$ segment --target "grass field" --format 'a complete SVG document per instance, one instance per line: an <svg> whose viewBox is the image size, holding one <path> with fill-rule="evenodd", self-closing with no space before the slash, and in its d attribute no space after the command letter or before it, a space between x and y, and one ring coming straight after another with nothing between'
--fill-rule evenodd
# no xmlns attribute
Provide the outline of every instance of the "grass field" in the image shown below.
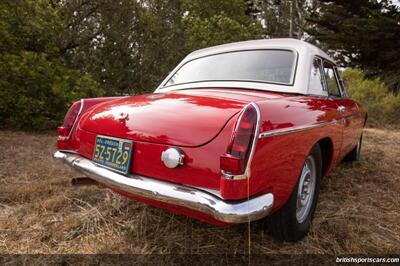
<svg viewBox="0 0 400 266"><path fill-rule="evenodd" d="M238 254L249 253L249 248L252 254L273 254L277 253L294 254L355 254L400 254L400 131L371 129L365 129L361 162L353 164L341 164L323 179L320 198L311 232L303 241L293 244L275 242L261 228L260 224L242 225L226 228L219 228L188 218L133 202L107 191L94 187L84 187L74 188L69 185L70 177L77 175L61 163L52 160L56 136L5 131L0 132L0 253L85 253L196 254L201 253Z"/></svg>

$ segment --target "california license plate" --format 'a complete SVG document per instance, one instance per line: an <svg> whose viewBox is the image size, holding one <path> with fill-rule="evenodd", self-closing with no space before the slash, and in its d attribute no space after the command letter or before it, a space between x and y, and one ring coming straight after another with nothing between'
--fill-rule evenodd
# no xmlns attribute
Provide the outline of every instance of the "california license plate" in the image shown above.
<svg viewBox="0 0 400 266"><path fill-rule="evenodd" d="M94 150L93 161L105 167L118 172L125 174L129 173L129 169L133 147L132 141L104 136L97 136L95 145Z"/></svg>

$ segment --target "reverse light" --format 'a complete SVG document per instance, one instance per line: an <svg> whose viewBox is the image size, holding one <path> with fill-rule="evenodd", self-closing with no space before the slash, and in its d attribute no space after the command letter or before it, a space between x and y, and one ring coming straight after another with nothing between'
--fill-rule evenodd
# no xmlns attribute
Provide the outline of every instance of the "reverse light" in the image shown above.
<svg viewBox="0 0 400 266"><path fill-rule="evenodd" d="M258 110L255 104L248 104L245 108L241 113L235 126L230 143L227 149L227 153L220 157L220 167L223 173L230 175L241 175L245 174L246 168L252 153L253 145L256 135L258 123Z"/></svg>
<svg viewBox="0 0 400 266"><path fill-rule="evenodd" d="M68 139L75 122L82 109L83 105L83 100L73 103L72 105L68 111L64 119L62 126L61 126L57 128L58 138L60 140L64 140Z"/></svg>

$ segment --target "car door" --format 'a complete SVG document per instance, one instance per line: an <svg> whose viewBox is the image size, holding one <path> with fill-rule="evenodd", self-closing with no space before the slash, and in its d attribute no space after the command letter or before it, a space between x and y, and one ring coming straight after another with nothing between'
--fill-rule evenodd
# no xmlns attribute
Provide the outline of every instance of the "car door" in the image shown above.
<svg viewBox="0 0 400 266"><path fill-rule="evenodd" d="M340 159L342 143L343 134L342 113L338 111L338 105L334 97L329 96L326 84L322 58L316 56L313 59L310 70L308 90L308 95L312 97L313 101L318 108L321 112L321 115L317 118L317 122L321 123L339 121L339 122L330 128L329 135L334 145L334 152L333 156L334 160Z"/></svg>
<svg viewBox="0 0 400 266"><path fill-rule="evenodd" d="M338 83L342 92L342 99L346 105L346 108L350 109L349 110L349 116L348 116L346 121L349 125L349 129L351 133L353 141L352 146L353 149L357 144L362 134L365 122L365 117L361 112L359 103L351 99L347 96L343 82L340 76L340 74L336 67L335 72Z"/></svg>
<svg viewBox="0 0 400 266"><path fill-rule="evenodd" d="M342 144L341 153L341 157L343 157L354 148L357 142L358 138L356 138L356 130L353 129L357 126L357 120L356 122L355 117L358 112L358 107L355 102L348 98L342 88L337 71L334 65L330 62L324 60L323 66L328 94L330 99L334 101L337 107L339 114L340 121L343 126Z"/></svg>

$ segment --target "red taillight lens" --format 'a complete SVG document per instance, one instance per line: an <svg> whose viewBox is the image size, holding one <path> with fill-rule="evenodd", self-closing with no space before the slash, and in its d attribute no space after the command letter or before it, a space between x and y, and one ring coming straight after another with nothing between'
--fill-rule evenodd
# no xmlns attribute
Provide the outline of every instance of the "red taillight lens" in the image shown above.
<svg viewBox="0 0 400 266"><path fill-rule="evenodd" d="M71 131L72 128L78 115L81 108L81 101L80 101L73 103L69 110L68 111L64 119L62 126L58 127L57 130L58 135L63 137L67 137Z"/></svg>
<svg viewBox="0 0 400 266"><path fill-rule="evenodd" d="M221 156L220 161L221 170L234 175L243 174L249 158L256 130L258 116L256 108L250 103L241 113L235 126L235 129L232 136L231 142L227 150L227 154Z"/></svg>
<svg viewBox="0 0 400 266"><path fill-rule="evenodd" d="M235 175L243 173L244 167L244 160L239 157L235 157L231 155L227 154L220 156L220 165L221 169L225 171Z"/></svg>

